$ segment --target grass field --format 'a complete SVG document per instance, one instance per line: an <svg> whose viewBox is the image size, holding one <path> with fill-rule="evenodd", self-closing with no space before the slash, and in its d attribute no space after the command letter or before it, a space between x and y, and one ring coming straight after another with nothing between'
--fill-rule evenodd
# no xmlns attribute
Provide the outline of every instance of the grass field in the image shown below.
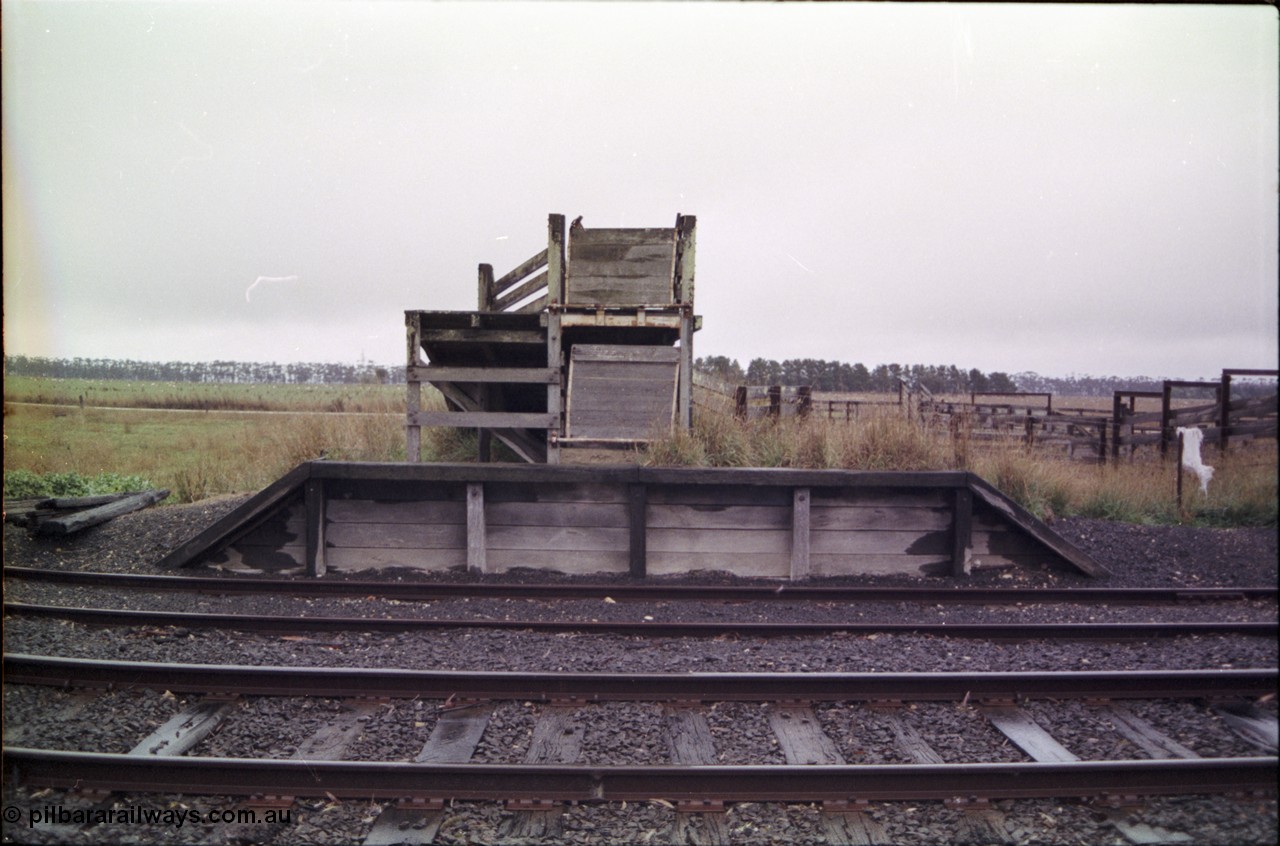
<svg viewBox="0 0 1280 846"><path fill-rule="evenodd" d="M5 470L49 474L72 473L140 476L172 492L174 501L187 502L218 494L258 491L299 463L324 456L337 460L404 461L404 386L350 385L219 385L11 379L5 385ZM857 421L740 421L706 410L696 413L694 430L659 441L646 455L619 453L614 460L685 466L780 466L874 470L972 469L1041 517L1080 515L1139 522L1267 526L1277 525L1275 441L1261 441L1224 456L1209 447L1204 460L1218 469L1207 497L1188 476L1181 512L1174 501L1175 472L1172 463L1149 459L1101 467L1012 446L993 447L955 441L946 433L908 422L900 410L891 407L862 414ZM474 461L474 435L467 430L423 429L423 459L430 461ZM424 394L426 407L444 407L437 394ZM1055 398L1055 406L1078 405L1070 398Z"/></svg>
<svg viewBox="0 0 1280 846"><path fill-rule="evenodd" d="M6 404L19 402L92 407L204 410L318 412L404 413L405 389L403 385L349 384L242 384L34 378L30 377L12 377L5 380L4 397Z"/></svg>

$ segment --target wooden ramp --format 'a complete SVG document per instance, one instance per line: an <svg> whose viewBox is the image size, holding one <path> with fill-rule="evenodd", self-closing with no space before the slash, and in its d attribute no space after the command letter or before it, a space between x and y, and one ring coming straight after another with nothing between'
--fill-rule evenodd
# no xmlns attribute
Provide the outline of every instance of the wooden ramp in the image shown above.
<svg viewBox="0 0 1280 846"><path fill-rule="evenodd" d="M620 573L634 576L719 571L739 576L778 579L864 575L959 576L978 566L1067 566L1092 576L1107 574L1095 561L980 478L965 472L866 472L818 470L483 464L369 463L319 461L304 463L164 558L160 567L214 566L247 572L324 574L394 567L436 571L464 568L479 575L528 568L577 574Z"/></svg>

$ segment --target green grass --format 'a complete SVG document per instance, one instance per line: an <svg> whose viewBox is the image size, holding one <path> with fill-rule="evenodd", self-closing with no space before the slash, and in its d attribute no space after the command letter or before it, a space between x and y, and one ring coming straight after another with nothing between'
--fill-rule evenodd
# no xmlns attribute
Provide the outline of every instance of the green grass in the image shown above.
<svg viewBox="0 0 1280 846"><path fill-rule="evenodd" d="M240 384L36 378L32 377L10 377L5 380L4 397L6 403L32 403L86 407L246 411L404 413L405 389L403 385L340 384Z"/></svg>

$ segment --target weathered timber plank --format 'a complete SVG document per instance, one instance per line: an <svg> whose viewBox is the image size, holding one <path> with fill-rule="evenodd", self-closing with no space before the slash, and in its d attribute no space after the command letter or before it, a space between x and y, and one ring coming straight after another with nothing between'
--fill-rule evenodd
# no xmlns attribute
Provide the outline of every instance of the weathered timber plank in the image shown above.
<svg viewBox="0 0 1280 846"><path fill-rule="evenodd" d="M423 328L421 335L421 344L429 350L433 344L503 344L540 346L545 343L545 333L539 329L499 329L498 328Z"/></svg>
<svg viewBox="0 0 1280 846"><path fill-rule="evenodd" d="M1039 555L1041 557L1052 557L1053 553L1035 540L1019 533L1008 531L975 532L972 536L972 550L974 554L992 555L1023 556Z"/></svg>
<svg viewBox="0 0 1280 846"><path fill-rule="evenodd" d="M651 529L666 529L677 528L710 530L722 528L761 531L784 531L791 529L791 508L784 506L731 505L722 507L694 507L685 505L655 504L651 498L648 511L648 524Z"/></svg>
<svg viewBox="0 0 1280 846"><path fill-rule="evenodd" d="M885 846L892 842L881 824L866 814L859 812L823 812L821 819L826 842L835 846Z"/></svg>
<svg viewBox="0 0 1280 846"><path fill-rule="evenodd" d="M973 545L973 533L972 492L967 488L958 488L952 493L955 499L952 532L952 575L958 577L964 575Z"/></svg>
<svg viewBox="0 0 1280 846"><path fill-rule="evenodd" d="M977 476L970 474L969 485L974 494L975 514L981 506L988 507L1001 514L1032 537L1049 548L1053 553L1087 574L1095 576L1108 575L1108 571L1083 552L1065 539L1057 535L1027 511Z"/></svg>
<svg viewBox="0 0 1280 846"><path fill-rule="evenodd" d="M539 550L572 552L615 551L626 552L629 548L629 530L625 528L554 526L495 526L488 527L487 542L489 550Z"/></svg>
<svg viewBox="0 0 1280 846"><path fill-rule="evenodd" d="M600 243L571 245L568 275L571 282L576 276L612 276L663 275L671 281L674 267L674 243L669 241L654 243Z"/></svg>
<svg viewBox="0 0 1280 846"><path fill-rule="evenodd" d="M1034 760L1045 763L1078 761L1080 759L1068 750L1036 723L1030 715L1015 706L987 706L980 709L991 723Z"/></svg>
<svg viewBox="0 0 1280 846"><path fill-rule="evenodd" d="M545 268L548 261L548 249L543 249L498 279L493 283L492 288L495 294L500 293L535 271Z"/></svg>
<svg viewBox="0 0 1280 846"><path fill-rule="evenodd" d="M658 575L699 571L722 571L745 577L752 577L784 579L789 577L790 567L790 553L714 553L656 552L650 547L647 554L647 570L652 575Z"/></svg>
<svg viewBox="0 0 1280 846"><path fill-rule="evenodd" d="M327 529L329 551L346 548L375 548L392 550L407 549L467 549L466 526L458 524L372 523L371 522L356 523L331 523Z"/></svg>
<svg viewBox="0 0 1280 846"><path fill-rule="evenodd" d="M639 471L641 480L650 485L674 485L730 487L741 486L782 488L796 486L813 487L816 500L821 489L840 488L863 489L867 488L904 489L914 492L918 488L952 488L966 484L971 474L955 471L920 471L916 472L884 471L805 470L786 468L679 468L641 467ZM780 496L784 503L790 503L790 492L783 491ZM949 505L950 500L939 500L942 504Z"/></svg>
<svg viewBox="0 0 1280 846"><path fill-rule="evenodd" d="M394 567L402 567L434 571L465 568L466 562L465 547L456 548L426 549L407 548L401 549L373 548L330 548L327 552L328 570L345 572Z"/></svg>
<svg viewBox="0 0 1280 846"><path fill-rule="evenodd" d="M565 311L562 315L562 326L566 328L585 327L644 327L657 330L679 330L683 319L679 314L669 314L651 310L621 309L600 314L597 310L580 307L577 312ZM638 305L655 306L655 303L643 303Z"/></svg>
<svg viewBox="0 0 1280 846"><path fill-rule="evenodd" d="M1127 707L1119 703L1109 703L1102 706L1102 715L1111 725L1113 729L1147 753L1152 759L1175 758L1191 759L1200 757L1197 753L1164 734L1149 723L1131 712Z"/></svg>
<svg viewBox="0 0 1280 846"><path fill-rule="evenodd" d="M423 748L414 759L418 763L465 763L470 760L492 713L492 705L480 704L474 706L448 711L442 714ZM389 807L382 812L361 846L402 846L406 844L427 844L432 843L446 813L440 810L422 810L411 807Z"/></svg>
<svg viewBox="0 0 1280 846"><path fill-rule="evenodd" d="M189 704L135 746L128 754L143 755L163 755L168 756L181 755L195 746L215 728L238 705L235 701L201 699Z"/></svg>
<svg viewBox="0 0 1280 846"><path fill-rule="evenodd" d="M122 515L148 507L166 498L169 494L169 490L152 490L135 494L101 505L71 514L37 518L34 529L37 534L52 535L66 535L75 533L108 521Z"/></svg>
<svg viewBox="0 0 1280 846"><path fill-rule="evenodd" d="M410 369L410 377L419 381L441 382L488 383L520 383L550 384L558 382L559 374L554 369L542 367L495 367L430 365Z"/></svg>
<svg viewBox="0 0 1280 846"><path fill-rule="evenodd" d="M278 574L301 573L305 570L306 545L275 547L243 547L233 544L222 548L208 557L208 563L225 569Z"/></svg>
<svg viewBox="0 0 1280 846"><path fill-rule="evenodd" d="M530 296L537 294L544 296L547 289L548 272L544 272L531 278L522 284L499 296L494 303L495 310L505 310Z"/></svg>
<svg viewBox="0 0 1280 846"><path fill-rule="evenodd" d="M788 486L751 487L732 485L693 485L686 487L667 486L644 471L649 468L642 468L641 479L650 487L650 505L672 506L673 510L680 508L686 508L702 513L709 513L726 510L734 506L758 507L764 506L781 508L790 513L792 494Z"/></svg>
<svg viewBox="0 0 1280 846"><path fill-rule="evenodd" d="M490 498L486 511L487 524L491 527L502 526L575 526L609 528L627 528L629 524L627 506L623 503L543 502L493 502Z"/></svg>
<svg viewBox="0 0 1280 846"><path fill-rule="evenodd" d="M639 305L662 304L672 302L671 282L669 277L655 276L626 277L614 276L581 276L571 275L568 280L567 302L574 303L609 305Z"/></svg>
<svg viewBox="0 0 1280 846"><path fill-rule="evenodd" d="M580 757L586 727L575 716L576 708L563 706L549 706L543 708L534 727L532 736L524 761L531 764L544 763L572 764Z"/></svg>
<svg viewBox="0 0 1280 846"><path fill-rule="evenodd" d="M922 486L919 490L911 487L904 489L885 488L881 489L861 487L837 487L815 488L813 509L828 508L937 508L950 510L952 503L951 495L947 490Z"/></svg>
<svg viewBox="0 0 1280 846"><path fill-rule="evenodd" d="M810 552L810 573L814 576L867 575L906 575L917 577L924 575L945 575L950 571L951 559L949 554L923 555L914 555L883 553L879 554L849 554L841 555Z"/></svg>
<svg viewBox="0 0 1280 846"><path fill-rule="evenodd" d="M779 531L759 531L748 529L649 529L647 542L650 552L683 553L766 553L784 555L790 562L791 544L791 529Z"/></svg>
<svg viewBox="0 0 1280 846"><path fill-rule="evenodd" d="M572 236L572 248L576 257L578 249L591 245L604 244L638 245L645 244L672 242L671 247L674 251L674 241L676 232L674 228L625 228L594 227L579 229Z"/></svg>
<svg viewBox="0 0 1280 846"><path fill-rule="evenodd" d="M378 704L367 702L356 702L326 722L311 736L302 742L290 757L296 760L323 760L328 761L341 760L345 751L357 738L369 716L379 708Z"/></svg>
<svg viewBox="0 0 1280 846"><path fill-rule="evenodd" d="M666 346L576 344L573 348L573 360L583 362L617 363L621 364L645 362L673 364L679 361L679 348ZM605 371L612 373L624 373L632 369L628 367L617 367Z"/></svg>
<svg viewBox="0 0 1280 846"><path fill-rule="evenodd" d="M717 763L714 741L705 717L702 712L691 708L666 705L663 708L663 724L665 737L671 762L675 764L692 766L703 765L713 765Z"/></svg>
<svg viewBox="0 0 1280 846"><path fill-rule="evenodd" d="M628 486L628 506L627 511L629 559L629 574L634 578L643 578L647 572L647 491L644 485L635 484Z"/></svg>
<svg viewBox="0 0 1280 846"><path fill-rule="evenodd" d="M325 571L326 522L326 499L323 480L310 479L304 485L306 564L306 572L308 576L315 577L323 576Z"/></svg>
<svg viewBox="0 0 1280 846"><path fill-rule="evenodd" d="M813 554L900 554L923 555L950 554L952 550L950 532L943 530L924 531L879 531L845 532L812 531L811 546Z"/></svg>
<svg viewBox="0 0 1280 846"><path fill-rule="evenodd" d="M300 497L300 487L310 476L311 463L300 465L232 511L190 540L179 546L162 559L158 565L162 568L184 567L194 563L200 557L215 551L217 547L226 545L242 533L244 528L269 513L290 497Z"/></svg>
<svg viewBox="0 0 1280 846"><path fill-rule="evenodd" d="M794 488L793 493L793 505L791 527L792 532L791 543L791 569L790 576L793 581L808 578L810 569L809 562L811 542L810 517L810 490L806 488Z"/></svg>
<svg viewBox="0 0 1280 846"><path fill-rule="evenodd" d="M416 763L465 763L471 759L493 712L493 705L489 703L480 703L468 707L458 708L442 713L423 748L414 759Z"/></svg>
<svg viewBox="0 0 1280 846"><path fill-rule="evenodd" d="M929 765L940 765L946 763L940 754L935 751L911 724L902 719L898 713L883 713L882 718L889 726L895 737L895 744L902 753L915 763Z"/></svg>
<svg viewBox="0 0 1280 846"><path fill-rule="evenodd" d="M460 525L465 523L465 505L460 501L433 500L421 501L375 501L363 499L330 499L327 506L327 513L330 523L406 523L436 525Z"/></svg>
<svg viewBox="0 0 1280 846"><path fill-rule="evenodd" d="M501 503L610 503L625 504L627 500L626 485L635 481L635 475L622 476L617 483L565 482L549 482L542 484L530 482L487 480L486 497L491 506ZM576 468L564 467L559 470L571 470ZM589 474L583 477L589 479Z"/></svg>
<svg viewBox="0 0 1280 846"><path fill-rule="evenodd" d="M470 411L454 412L444 411L428 411L416 413L410 421L410 425L461 428L517 428L544 429L557 425L558 419L556 415L543 413L494 412Z"/></svg>
<svg viewBox="0 0 1280 846"><path fill-rule="evenodd" d="M491 548L486 555L490 573L504 572L521 568L541 569L569 574L628 573L631 561L627 550L616 551L508 550Z"/></svg>
<svg viewBox="0 0 1280 846"><path fill-rule="evenodd" d="M948 509L941 507L856 506L820 506L816 500L811 506L811 524L814 530L837 532L843 531L902 530L936 531L949 529L952 524L952 515Z"/></svg>
<svg viewBox="0 0 1280 846"><path fill-rule="evenodd" d="M832 739L822 730L814 712L809 707L777 707L769 713L769 724L789 765L842 765L845 761Z"/></svg>
<svg viewBox="0 0 1280 846"><path fill-rule="evenodd" d="M466 513L467 518L465 536L467 555L467 566L469 572L482 575L487 572L486 561L486 534L484 487L482 483L468 483L467 488Z"/></svg>

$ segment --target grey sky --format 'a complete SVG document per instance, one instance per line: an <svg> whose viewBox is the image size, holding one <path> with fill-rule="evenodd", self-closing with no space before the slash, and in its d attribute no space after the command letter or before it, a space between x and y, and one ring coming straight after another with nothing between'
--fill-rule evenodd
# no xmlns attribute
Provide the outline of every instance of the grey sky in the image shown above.
<svg viewBox="0 0 1280 846"><path fill-rule="evenodd" d="M698 215L697 306L705 320L694 353L754 357L961 365L989 371L1207 377L1224 368L1277 366L1277 15L1274 7L914 4L528 3L73 3L14 0L3 3L4 345L9 354L178 360L403 361L404 309L474 309L477 262L503 273L544 246L547 212L584 215L587 226L672 226L677 211Z"/></svg>

